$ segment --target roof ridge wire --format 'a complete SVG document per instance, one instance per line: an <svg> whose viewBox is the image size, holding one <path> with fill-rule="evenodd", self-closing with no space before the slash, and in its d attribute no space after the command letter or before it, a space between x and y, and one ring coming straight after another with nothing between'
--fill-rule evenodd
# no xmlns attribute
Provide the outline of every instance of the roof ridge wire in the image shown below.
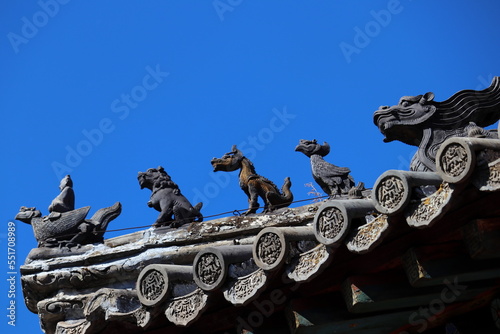
<svg viewBox="0 0 500 334"><path fill-rule="evenodd" d="M91 232L95 234L109 232L116 232L135 229L146 228L151 227L151 225L141 225L143 226L130 227L101 231L97 231ZM232 214L235 216L242 216L241 211L246 211L247 208L243 209L239 209L231 211L228 211L216 214L205 216L202 218L210 218L219 216L227 214ZM321 196L304 199L293 201L289 204L297 203L319 199L326 198L330 197L327 195L323 195L325 196ZM71 234L66 234L58 237L68 237L77 235L79 233L73 233ZM181 219L174 220L171 222L179 222L190 219L185 218Z"/></svg>

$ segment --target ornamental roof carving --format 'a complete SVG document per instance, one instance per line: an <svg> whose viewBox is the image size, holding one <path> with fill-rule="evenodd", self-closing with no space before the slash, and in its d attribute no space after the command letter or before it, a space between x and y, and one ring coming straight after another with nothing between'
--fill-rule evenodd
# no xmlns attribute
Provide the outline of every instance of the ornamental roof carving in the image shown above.
<svg viewBox="0 0 500 334"><path fill-rule="evenodd" d="M119 215L119 204L100 210L89 220L79 217L71 228L57 229L50 224L79 209L63 204L64 212L51 211L45 218L36 208L23 208L17 218L32 224L40 247L33 249L21 269L25 303L32 312L39 314L42 329L47 333L106 333L181 332L185 330L208 333L279 328L290 328L290 332L321 328L342 333L361 331L377 333L416 332L435 327L463 318L465 322L474 314L490 307L497 312L500 308L498 259L500 248L500 141L478 126L498 120L496 98L492 96L494 108L482 115L459 111L468 118L462 122L447 123L450 127L461 126L464 135L442 138L432 154L434 166L423 160L412 171L389 170L379 176L369 191L361 184L356 188L348 170L333 165L343 178L329 184L324 173L318 176L320 187L329 186L328 198L320 202L290 208L291 197L280 203L265 202L266 210L255 215L256 205L251 198L247 214L227 217L195 223L202 219L201 206L183 202L179 210L173 209L168 199L160 205L151 204L161 214L149 229L109 239L101 237L105 230L90 227L109 222ZM446 117L432 118L466 91L461 91L441 105L432 101L432 94L403 99L398 108L382 108L376 113L375 121L387 138L415 144L423 130L404 132L408 125L390 125L390 109L414 108L409 117L419 116L419 123L444 124ZM167 189L171 197L181 195L179 186L166 176L158 169L151 170L151 179L139 174L139 184L150 189ZM232 152L211 161L215 169L227 171L239 169L244 156L234 146ZM499 84L496 77L491 87L479 94L490 96ZM245 180L266 180L253 171L250 176L243 173ZM321 159L329 151L319 144L315 151ZM494 312L488 328L500 327ZM270 191L284 197L289 189L281 192L274 186ZM66 194L53 202L67 203ZM300 148L309 158L315 154Z"/></svg>

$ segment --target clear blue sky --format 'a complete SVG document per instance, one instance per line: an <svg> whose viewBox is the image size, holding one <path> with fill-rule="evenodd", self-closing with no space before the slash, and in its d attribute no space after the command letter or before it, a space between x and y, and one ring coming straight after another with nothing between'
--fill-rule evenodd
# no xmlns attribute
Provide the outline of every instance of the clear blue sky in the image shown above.
<svg viewBox="0 0 500 334"><path fill-rule="evenodd" d="M159 213L145 206L151 192L139 188L136 173L162 164L190 201L204 200L203 215L209 215L246 208L247 200L237 183L237 173L213 174L209 159L222 156L235 143L253 160L258 172L281 186L285 177L290 175L295 199L308 199L305 183L312 182L308 158L293 150L300 139L315 139L329 142L332 149L326 160L340 166L351 167L353 178L371 187L378 176L387 169L406 169L415 149L398 142L383 144L382 136L372 122L372 115L379 105L394 105L402 95L418 95L432 90L438 102L460 89L486 89L493 75L500 75L499 46L498 42L500 2L496 0L464 1L401 0L257 2L244 0L196 1L42 1L2 2L0 6L0 135L2 201L0 239L2 261L0 276L7 278L7 223L12 221L20 206L35 206L47 215L47 207L58 192L59 178L67 173L73 177L77 207L92 205L90 214L117 201L123 203L123 212L108 228L113 229L150 225ZM5 279L0 279L0 331L10 333L39 333L38 317L26 310L17 280L16 327L7 325L8 287ZM16 222L16 257L18 267L36 243L30 226ZM129 232L108 232L105 237L117 236Z"/></svg>

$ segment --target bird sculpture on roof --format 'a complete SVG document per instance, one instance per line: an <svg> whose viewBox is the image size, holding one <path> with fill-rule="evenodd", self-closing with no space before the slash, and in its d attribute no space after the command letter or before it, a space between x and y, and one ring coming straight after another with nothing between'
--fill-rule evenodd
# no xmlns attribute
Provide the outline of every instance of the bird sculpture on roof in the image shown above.
<svg viewBox="0 0 500 334"><path fill-rule="evenodd" d="M318 144L316 140L307 140L301 139L298 146L297 144L295 151L301 152L310 158L313 178L323 191L331 197L344 194L348 194L350 189L354 186L354 179L349 175L350 169L346 167L339 167L328 162L323 159L330 151L330 146L326 141L322 144L324 145Z"/></svg>

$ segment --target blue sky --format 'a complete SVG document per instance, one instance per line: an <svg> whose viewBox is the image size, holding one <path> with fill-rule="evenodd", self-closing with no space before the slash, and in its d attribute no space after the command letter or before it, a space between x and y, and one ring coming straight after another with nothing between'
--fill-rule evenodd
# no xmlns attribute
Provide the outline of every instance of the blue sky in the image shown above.
<svg viewBox="0 0 500 334"><path fill-rule="evenodd" d="M2 199L0 245L4 258L0 275L7 277L7 226L21 206L36 206L45 214L52 199L57 196L60 176L72 174L77 207L92 205L90 214L117 201L123 204L122 214L108 226L110 230L151 225L158 213L146 206L151 192L139 188L137 172L162 165L192 202L204 201L204 216L246 208L247 200L237 183L237 173L212 173L211 157L220 157L236 144L252 159L258 172L281 186L286 175L291 177L295 199L307 199L309 189L303 184L313 182L308 158L293 150L300 139L316 139L331 144L331 152L325 159L337 165L351 168L354 179L371 187L378 176L387 169L407 169L415 148L396 142L384 144L382 136L372 122L372 114L379 106L396 104L401 96L435 92L435 101L442 101L460 89L484 89L500 71L498 38L500 1L458 1L402 0L258 2L242 0L190 1L69 1L43 0L0 3L0 134ZM10 333L40 332L38 318L24 307L19 280L16 286L16 327L7 325L8 287L2 278L0 286L0 328ZM30 226L16 222L16 258L18 267L36 243ZM107 232L106 239L137 230Z"/></svg>

